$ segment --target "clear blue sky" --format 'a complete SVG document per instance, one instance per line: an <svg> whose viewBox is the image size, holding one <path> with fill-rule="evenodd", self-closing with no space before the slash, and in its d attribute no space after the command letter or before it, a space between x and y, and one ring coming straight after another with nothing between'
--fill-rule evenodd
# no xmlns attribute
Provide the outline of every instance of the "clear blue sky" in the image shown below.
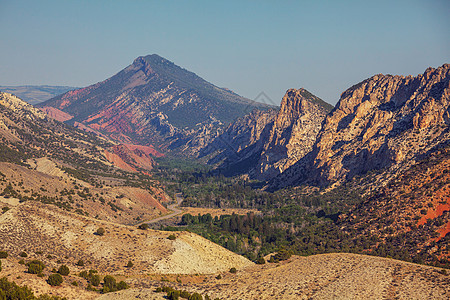
<svg viewBox="0 0 450 300"><path fill-rule="evenodd" d="M110 77L128 65L138 56L156 53L193 72L216 85L229 88L246 97L254 99L262 90L278 104L287 89L303 87L334 105L346 88L377 73L389 74L416 75L423 72L428 66L437 67L450 61L450 0L335 1L151 1L139 0L117 1L44 1L0 0L0 85L36 84L86 86Z"/></svg>

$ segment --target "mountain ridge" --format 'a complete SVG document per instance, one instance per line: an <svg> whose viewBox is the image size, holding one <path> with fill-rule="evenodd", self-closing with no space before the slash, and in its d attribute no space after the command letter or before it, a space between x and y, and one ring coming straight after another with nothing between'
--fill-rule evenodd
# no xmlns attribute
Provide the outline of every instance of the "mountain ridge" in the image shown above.
<svg viewBox="0 0 450 300"><path fill-rule="evenodd" d="M300 161L278 179L274 179L273 186L299 185L307 182L324 186L338 182L342 182L355 176L364 174L372 170L387 168L393 172L399 168L413 164L420 156L449 142L450 90L449 84L450 74L450 64L445 64L437 69L429 68L423 73L415 77L409 76L375 75L343 92L339 102L326 118L312 150L308 157Z"/></svg>

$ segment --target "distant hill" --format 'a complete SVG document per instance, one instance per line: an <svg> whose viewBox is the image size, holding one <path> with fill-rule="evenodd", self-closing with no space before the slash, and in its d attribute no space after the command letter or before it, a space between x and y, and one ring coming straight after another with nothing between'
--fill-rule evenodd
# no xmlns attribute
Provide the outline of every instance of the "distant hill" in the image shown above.
<svg viewBox="0 0 450 300"><path fill-rule="evenodd" d="M51 106L75 117L70 122L76 121L117 139L144 144L151 142L170 149L179 148L189 148L190 151L210 140L215 134L216 128L229 123L249 112L253 108L265 108L270 106L246 99L226 89L220 88L206 81L195 74L176 65L170 61L154 54L135 59L133 63L109 79L90 86L65 93L40 104L40 107Z"/></svg>
<svg viewBox="0 0 450 300"><path fill-rule="evenodd" d="M76 89L76 87L64 86L53 86L43 85L39 86L29 85L23 86L0 86L0 91L9 93L13 94L31 104L34 105L47 100L56 96L64 93L71 90Z"/></svg>

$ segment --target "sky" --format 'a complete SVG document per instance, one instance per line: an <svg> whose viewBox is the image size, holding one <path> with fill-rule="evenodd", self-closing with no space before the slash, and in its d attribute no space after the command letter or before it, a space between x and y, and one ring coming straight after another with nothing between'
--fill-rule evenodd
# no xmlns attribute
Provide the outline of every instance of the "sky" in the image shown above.
<svg viewBox="0 0 450 300"><path fill-rule="evenodd" d="M102 1L65 0L45 1L0 0L0 85L62 85L82 87L107 79L132 63L136 57L155 53L196 74L215 85L228 88L245 97L253 100L263 91L277 105L287 89L303 87L329 103L335 104L345 89L375 74L417 75L424 72L427 67L437 67L450 62L450 1L446 0L312 1L152 1L138 0L116 1L112 0Z"/></svg>

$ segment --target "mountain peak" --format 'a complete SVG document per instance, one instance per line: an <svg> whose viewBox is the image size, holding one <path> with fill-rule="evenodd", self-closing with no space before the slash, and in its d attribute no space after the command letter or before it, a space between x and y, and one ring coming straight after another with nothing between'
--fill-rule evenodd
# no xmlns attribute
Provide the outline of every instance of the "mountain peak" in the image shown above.
<svg viewBox="0 0 450 300"><path fill-rule="evenodd" d="M108 79L91 86L73 91L53 98L38 106L53 106L75 117L70 122L78 122L110 136L120 135L121 142L132 140L136 143L146 143L150 141L165 147L172 143L174 148L180 147L188 140L187 136L202 134L204 129L229 123L244 115L249 107L268 109L267 105L255 103L234 93L210 83L197 75L156 54L137 57L132 64Z"/></svg>

